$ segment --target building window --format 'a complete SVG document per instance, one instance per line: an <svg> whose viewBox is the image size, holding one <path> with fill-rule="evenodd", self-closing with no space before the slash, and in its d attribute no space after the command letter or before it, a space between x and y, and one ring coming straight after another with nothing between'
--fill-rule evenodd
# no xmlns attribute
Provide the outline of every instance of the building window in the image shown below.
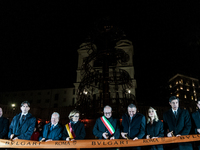
<svg viewBox="0 0 200 150"><path fill-rule="evenodd" d="M193 100L193 96L191 96L191 100Z"/></svg>
<svg viewBox="0 0 200 150"><path fill-rule="evenodd" d="M178 82L181 84L183 84L183 80L182 79Z"/></svg>
<svg viewBox="0 0 200 150"><path fill-rule="evenodd" d="M192 86L195 86L194 82L193 84L192 82Z"/></svg>
<svg viewBox="0 0 200 150"><path fill-rule="evenodd" d="M195 101L197 101L197 98L195 98Z"/></svg>
<svg viewBox="0 0 200 150"><path fill-rule="evenodd" d="M172 88L172 85L170 83L169 87Z"/></svg>
<svg viewBox="0 0 200 150"><path fill-rule="evenodd" d="M178 81L176 81L176 84L178 84Z"/></svg>
<svg viewBox="0 0 200 150"><path fill-rule="evenodd" d="M194 89L194 93L196 93L196 91Z"/></svg>
<svg viewBox="0 0 200 150"><path fill-rule="evenodd" d="M179 97L179 94L175 95L178 97Z"/></svg>
<svg viewBox="0 0 200 150"><path fill-rule="evenodd" d="M177 91L179 91L179 88L177 88Z"/></svg>
<svg viewBox="0 0 200 150"><path fill-rule="evenodd" d="M181 90L183 90L183 87L180 87Z"/></svg>
<svg viewBox="0 0 200 150"><path fill-rule="evenodd" d="M57 101L58 101L59 97L59 94L55 94L54 100Z"/></svg>
<svg viewBox="0 0 200 150"><path fill-rule="evenodd" d="M185 94L184 96L185 100L187 97Z"/></svg>
<svg viewBox="0 0 200 150"><path fill-rule="evenodd" d="M189 91L189 88L187 88L187 91Z"/></svg>
<svg viewBox="0 0 200 150"><path fill-rule="evenodd" d="M45 102L45 103L49 103L50 99L46 99Z"/></svg>

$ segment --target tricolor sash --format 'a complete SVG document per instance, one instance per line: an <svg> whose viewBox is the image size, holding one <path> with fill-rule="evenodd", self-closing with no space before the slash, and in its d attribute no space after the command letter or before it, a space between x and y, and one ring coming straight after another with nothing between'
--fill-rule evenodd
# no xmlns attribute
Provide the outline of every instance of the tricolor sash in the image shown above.
<svg viewBox="0 0 200 150"><path fill-rule="evenodd" d="M70 138L70 139L74 139L76 136L71 126L71 123L69 123L65 125L67 131Z"/></svg>
<svg viewBox="0 0 200 150"><path fill-rule="evenodd" d="M111 124L106 118L107 117L103 116L102 115L101 120L111 135L113 135L115 133L115 129L114 128Z"/></svg>

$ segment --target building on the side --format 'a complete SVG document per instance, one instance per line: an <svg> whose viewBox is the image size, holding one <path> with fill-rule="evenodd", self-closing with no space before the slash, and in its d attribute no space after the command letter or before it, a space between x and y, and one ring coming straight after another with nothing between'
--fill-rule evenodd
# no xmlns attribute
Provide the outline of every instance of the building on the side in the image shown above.
<svg viewBox="0 0 200 150"><path fill-rule="evenodd" d="M191 112L195 111L196 109L196 104L197 98L199 95L199 80L195 78L187 76L180 74L176 74L176 75L169 79L169 91L171 96L175 96L179 97L180 101L180 107L187 109Z"/></svg>

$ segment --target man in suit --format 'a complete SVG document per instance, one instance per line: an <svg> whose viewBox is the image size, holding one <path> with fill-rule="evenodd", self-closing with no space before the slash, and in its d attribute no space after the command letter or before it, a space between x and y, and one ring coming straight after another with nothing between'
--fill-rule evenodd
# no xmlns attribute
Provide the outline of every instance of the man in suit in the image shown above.
<svg viewBox="0 0 200 150"><path fill-rule="evenodd" d="M194 124L195 130L195 134L200 134L200 98L198 98L197 103L198 111L197 111L193 113L192 112L192 117ZM199 150L200 150L200 142L198 142L200 141L196 142L196 144Z"/></svg>
<svg viewBox="0 0 200 150"><path fill-rule="evenodd" d="M93 134L100 139L110 139L110 140L114 139L118 139L120 136L120 131L118 123L118 120L113 118L112 117L112 109L109 105L105 106L103 112L104 110L104 116L101 117L97 119L93 129ZM108 129L105 124L106 124L109 123L112 125L110 126L108 126ZM110 130L109 127L113 126L114 130Z"/></svg>
<svg viewBox="0 0 200 150"><path fill-rule="evenodd" d="M137 109L135 105L134 104L130 104L127 108L128 113L124 114L122 117L122 129L121 136L126 139L126 138L135 140L142 139L144 137L145 133L145 127L146 125L145 116L137 112ZM142 148L140 147L132 147L128 148L124 148L124 149L139 150Z"/></svg>
<svg viewBox="0 0 200 150"><path fill-rule="evenodd" d="M30 108L30 103L27 101L25 101L21 103L21 113L16 115L13 119L10 125L9 130L8 137L11 139L19 139L30 140L31 137L34 131L35 126L36 122L36 118L32 116L29 112Z"/></svg>
<svg viewBox="0 0 200 150"><path fill-rule="evenodd" d="M46 141L46 142L48 141L57 140L61 139L62 135L62 126L58 123L59 121L60 116L59 113L55 112L51 115L51 122L45 125L44 126L43 130L43 134L40 138L39 136L39 141Z"/></svg>
<svg viewBox="0 0 200 150"><path fill-rule="evenodd" d="M8 119L3 117L2 114L3 116L3 111L1 107L0 108L0 139L6 138L8 133L9 122Z"/></svg>
<svg viewBox="0 0 200 150"><path fill-rule="evenodd" d="M191 119L188 111L184 109L180 109L179 106L179 98L178 98L175 96L171 96L169 99L169 103L171 107L172 108L163 114L164 129L167 136L168 137L176 136L177 137L183 135L189 135L191 128ZM173 150L179 149L184 150L184 149L188 150L193 149L191 143L180 143L176 144L172 144L170 145Z"/></svg>

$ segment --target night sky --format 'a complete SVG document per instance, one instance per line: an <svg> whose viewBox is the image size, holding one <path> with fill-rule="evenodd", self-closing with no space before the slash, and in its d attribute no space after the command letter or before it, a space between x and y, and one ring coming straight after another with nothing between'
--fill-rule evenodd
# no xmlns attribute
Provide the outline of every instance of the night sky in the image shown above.
<svg viewBox="0 0 200 150"><path fill-rule="evenodd" d="M114 26L120 27L125 33L128 39L133 42L134 50L134 58L135 76L137 83L136 97L138 101L145 102L162 100L162 96L161 92L165 90L169 79L173 76L178 73L200 79L200 73L198 65L200 64L200 8L200 2L194 2L190 1L186 2L142 1L122 1L118 4L117 1L80 1L74 0L72 1L56 1L52 2L46 1L0 1L0 15L1 19L0 24L1 29L0 52L1 69L0 84L0 91L10 91L72 87L76 79L76 73L78 57L77 49L85 40L94 27L94 24L103 18L109 17Z"/></svg>

